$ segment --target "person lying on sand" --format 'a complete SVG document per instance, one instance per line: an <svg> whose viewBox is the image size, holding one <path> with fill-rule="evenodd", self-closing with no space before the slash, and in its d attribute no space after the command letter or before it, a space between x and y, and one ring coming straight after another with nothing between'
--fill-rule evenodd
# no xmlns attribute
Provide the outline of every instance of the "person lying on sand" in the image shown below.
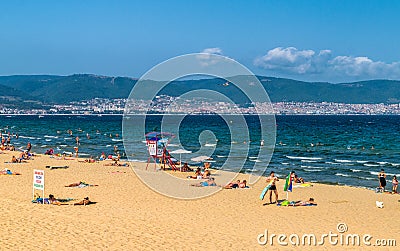
<svg viewBox="0 0 400 251"><path fill-rule="evenodd" d="M61 205L61 202L57 200L54 196L55 195L50 194L48 200L48 204L59 205Z"/></svg>
<svg viewBox="0 0 400 251"><path fill-rule="evenodd" d="M235 181L237 182L232 182L227 184L224 188L226 189L241 188L248 188L247 183L246 179L245 181L244 179L243 182L240 182L240 180Z"/></svg>
<svg viewBox="0 0 400 251"><path fill-rule="evenodd" d="M96 161L92 156L91 157L82 161L80 160L78 160L78 162L93 163L97 162Z"/></svg>
<svg viewBox="0 0 400 251"><path fill-rule="evenodd" d="M3 175L21 175L21 174L16 172L12 172L12 171L6 168L4 170L0 171L0 174Z"/></svg>
<svg viewBox="0 0 400 251"><path fill-rule="evenodd" d="M90 202L89 197L85 197L83 200L75 203L72 205L83 205L85 206L90 204L94 204L95 203L91 201Z"/></svg>
<svg viewBox="0 0 400 251"><path fill-rule="evenodd" d="M115 160L113 163L108 163L103 165L106 166L124 166L129 167L129 164L128 163L124 163L122 164L117 162L119 161Z"/></svg>
<svg viewBox="0 0 400 251"><path fill-rule="evenodd" d="M217 185L215 182L214 178L210 178L209 180L205 181L195 184L191 184L191 186L200 187L214 186L218 186Z"/></svg>
<svg viewBox="0 0 400 251"><path fill-rule="evenodd" d="M79 187L94 186L99 186L97 185L93 185L86 183L82 181L75 183L71 183L71 184L64 186L67 187Z"/></svg>
<svg viewBox="0 0 400 251"><path fill-rule="evenodd" d="M309 200L296 202L294 205L295 206L306 206L317 205L314 200L314 198L309 198Z"/></svg>
<svg viewBox="0 0 400 251"><path fill-rule="evenodd" d="M227 189L231 189L240 187L239 186L240 180L236 180L238 181L228 183L224 188Z"/></svg>
<svg viewBox="0 0 400 251"><path fill-rule="evenodd" d="M49 194L49 197L44 199L37 195L37 197L35 194L35 200L32 201L32 202L40 204L44 204L61 205L69 205L65 203L62 203L58 200L55 198L53 194Z"/></svg>

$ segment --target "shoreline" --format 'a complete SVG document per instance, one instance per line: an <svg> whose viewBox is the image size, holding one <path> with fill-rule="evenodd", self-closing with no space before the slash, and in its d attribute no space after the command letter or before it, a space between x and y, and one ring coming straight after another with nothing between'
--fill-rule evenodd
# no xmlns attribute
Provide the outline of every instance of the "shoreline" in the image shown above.
<svg viewBox="0 0 400 251"><path fill-rule="evenodd" d="M144 113L126 114L122 113L110 114L67 114L69 113L63 114L49 114L43 113L45 114L0 114L0 116L123 116L162 116L180 116L184 115L193 116L217 116L221 115L228 116L400 116L400 114L378 114L380 113L374 114L278 114L274 113L266 114L248 114L244 113L230 114L223 113L213 114L206 114L208 113L200 114L177 113L167 114L148 114Z"/></svg>

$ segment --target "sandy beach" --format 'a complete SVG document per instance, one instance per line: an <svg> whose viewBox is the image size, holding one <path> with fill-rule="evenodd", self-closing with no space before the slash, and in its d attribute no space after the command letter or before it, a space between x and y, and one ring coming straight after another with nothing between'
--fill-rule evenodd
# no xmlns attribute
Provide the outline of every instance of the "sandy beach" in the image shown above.
<svg viewBox="0 0 400 251"><path fill-rule="evenodd" d="M256 250L268 249L272 250L293 249L294 245L283 246L278 244L276 238L264 245L257 243L264 240L262 235L267 230L269 235L314 234L318 236L332 232L338 234L337 225L344 222L348 228L344 234L372 235L370 242L374 244L376 239L397 239L400 233L400 221L398 214L400 207L400 195L381 194L362 188L315 184L311 187L295 188L289 195L291 200L303 200L314 197L318 205L301 207L281 207L274 205L264 205L268 200L260 201L259 194L266 184L264 177L249 189L241 189L223 190L206 198L194 200L179 200L170 198L153 191L141 182L130 167L103 166L104 162L94 163L83 163L76 160L57 160L41 154L26 163L15 164L3 163L11 160L12 152L0 154L1 167L23 174L15 176L2 175L0 185L2 210L0 250L68 250L76 248L83 250ZM45 188L46 198L50 193L59 198L74 198L76 202L87 196L97 204L85 206L61 205L63 206L31 204L33 169L45 170ZM389 250L389 247L332 245L326 238L324 245L310 246L300 246L301 249L335 250L351 249ZM79 181L99 185L94 187L74 188L64 186ZM277 182L280 198L287 197L283 191L284 179ZM47 166L69 166L68 169L47 170ZM385 204L383 209L375 207L375 201L381 201ZM239 179L247 179L248 175L240 174ZM137 167L142 167L145 163L132 163ZM201 188L189 187L187 189L213 189L209 187Z"/></svg>

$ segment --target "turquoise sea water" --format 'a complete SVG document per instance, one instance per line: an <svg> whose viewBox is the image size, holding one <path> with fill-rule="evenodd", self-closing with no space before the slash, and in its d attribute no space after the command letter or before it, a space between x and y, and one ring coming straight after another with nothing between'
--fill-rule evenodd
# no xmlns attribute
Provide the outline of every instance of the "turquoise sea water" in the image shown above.
<svg viewBox="0 0 400 251"><path fill-rule="evenodd" d="M281 177L286 176L292 169L307 181L313 181L373 188L378 185L377 173L383 168L387 172L389 182L393 175L400 175L400 116L276 116L276 144L272 158L268 166L268 156L258 156L260 149L261 134L259 130L260 124L257 116L246 116L247 127L250 132L250 138L246 139L246 134L235 133L235 142L231 141L230 128L236 125L228 123L216 115L208 116L186 116L180 124L178 137L172 140L169 146L170 151L182 148L192 151L192 154L182 154L182 160L194 165L201 165L189 159L203 154L210 155L213 159L212 165L217 168L222 167L230 154L230 166L224 166L225 169L236 169L244 163L243 172L249 172L256 165L255 173L261 173L265 166L268 174L272 169ZM82 157L98 156L103 152L114 155L114 145L126 158L122 136L122 116L45 116L41 119L37 116L0 116L0 127L3 132L18 133L20 137L11 141L19 149L24 149L28 141L32 143L34 152L43 153L51 147L57 152L73 152L76 136L80 137L80 152ZM146 161L148 157L144 138L133 125L129 130L130 139L125 142L125 146L129 147L129 158L133 160ZM147 116L146 121L146 132L161 128L168 128L168 125L161 125L162 116ZM249 151L232 150L231 143L242 146ZM68 135L67 130L72 130L73 136Z"/></svg>

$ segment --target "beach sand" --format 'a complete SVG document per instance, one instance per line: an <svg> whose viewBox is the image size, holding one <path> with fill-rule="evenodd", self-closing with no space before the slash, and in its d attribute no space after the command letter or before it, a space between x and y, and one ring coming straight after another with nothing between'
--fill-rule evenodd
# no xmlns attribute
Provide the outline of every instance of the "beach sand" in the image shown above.
<svg viewBox="0 0 400 251"><path fill-rule="evenodd" d="M292 235L315 234L319 240L321 234L338 233L337 224L346 223L349 229L343 234L370 234L372 244L377 239L395 239L400 237L399 195L377 194L373 191L362 188L316 184L312 187L296 188L289 195L290 200L303 200L313 197L319 205L310 207L281 207L274 205L264 205L268 200L260 201L259 195L266 184L264 177L249 189L223 190L205 198L193 200L180 200L167 197L152 190L142 183L130 167L103 166L104 162L96 163L82 163L75 160L58 160L43 155L23 164L7 164L13 153L0 154L1 169L6 168L23 174L18 176L0 176L1 228L0 250L65 250L69 249L92 250L270 250L294 249L290 243L287 247L280 246L275 238L273 244L260 245L256 238L267 230L269 234L281 234ZM59 198L73 198L80 200L87 196L98 204L86 206L61 206L31 204L32 192L33 169L45 170L46 198L50 193ZM301 250L338 250L351 249L389 250L389 247L331 245L326 238L325 245L315 246L300 246ZM63 186L80 181L100 185L95 187L71 188ZM287 196L283 191L284 179L277 182L281 199ZM68 169L47 170L46 165L59 166L69 165ZM374 205L377 200L384 202L384 209L379 209ZM217 189L208 187L198 188L188 186L188 189ZM248 179L248 175L240 174L240 179ZM133 163L138 167L143 167L144 163ZM184 177L190 173L178 174ZM400 245L398 238L396 245Z"/></svg>

